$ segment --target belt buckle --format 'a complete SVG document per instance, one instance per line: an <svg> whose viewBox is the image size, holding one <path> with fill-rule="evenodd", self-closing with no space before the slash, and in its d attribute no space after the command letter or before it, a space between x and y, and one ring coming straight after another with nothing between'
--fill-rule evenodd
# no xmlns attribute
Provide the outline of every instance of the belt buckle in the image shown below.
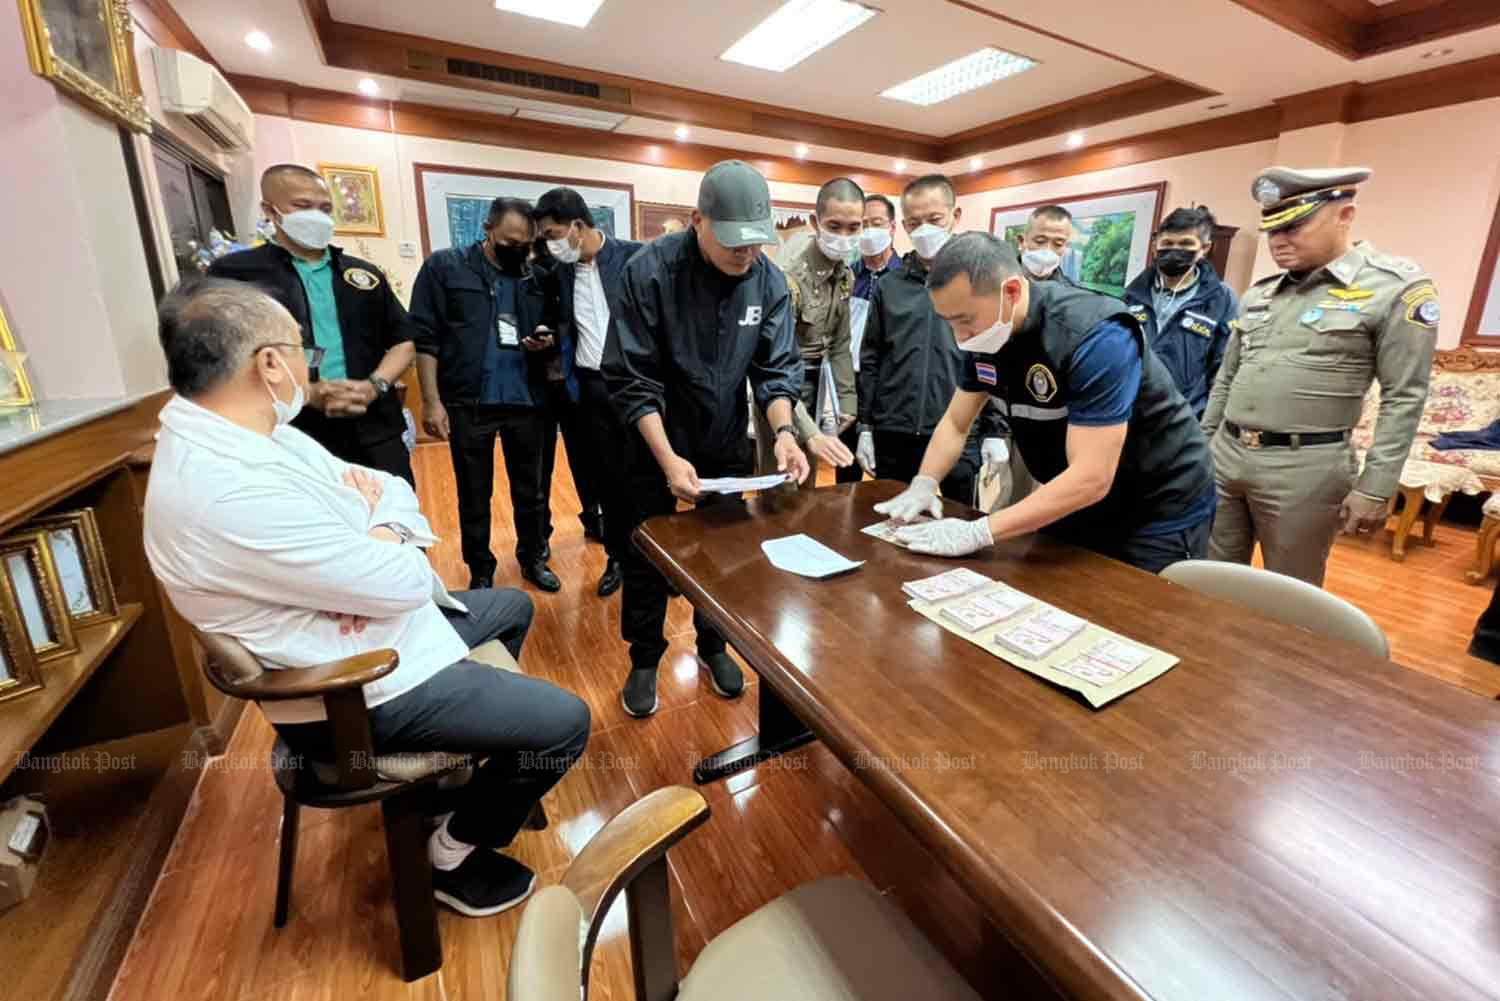
<svg viewBox="0 0 1500 1001"><path fill-rule="evenodd" d="M1260 449L1262 445L1261 437L1262 433L1260 430L1241 428L1239 434L1239 440L1242 445L1250 449Z"/></svg>

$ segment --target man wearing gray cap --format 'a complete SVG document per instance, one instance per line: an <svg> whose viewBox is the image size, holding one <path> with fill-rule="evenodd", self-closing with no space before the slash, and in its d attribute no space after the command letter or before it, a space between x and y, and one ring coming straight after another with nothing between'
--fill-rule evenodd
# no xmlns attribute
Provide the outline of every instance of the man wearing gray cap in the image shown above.
<svg viewBox="0 0 1500 1001"><path fill-rule="evenodd" d="M629 429L626 464L635 522L674 512L677 499L704 504L725 499L719 494L701 494L700 478L750 474L754 455L747 434L746 380L774 431L776 467L801 484L809 470L793 429L793 406L802 391L802 362L797 347L788 287L781 271L764 260L759 247L777 242L766 179L746 163L734 160L718 163L704 175L690 229L659 238L637 253L624 267L601 366L614 404ZM626 712L642 718L656 712L656 668L668 648L663 631L668 598L667 583L634 546L625 561L620 632L630 646L631 670L621 696ZM744 690L740 669L726 653L724 639L702 615L694 613L698 658L718 695L733 699Z"/></svg>
<svg viewBox="0 0 1500 1001"><path fill-rule="evenodd" d="M1201 424L1211 443L1219 499L1209 550L1209 558L1249 563L1258 540L1266 568L1321 586L1334 534L1370 532L1385 524L1387 501L1396 488L1425 403L1440 311L1434 284L1416 263L1351 240L1356 188L1372 174L1366 167L1301 170L1273 166L1256 177L1251 192L1262 207L1261 227L1280 272L1256 283L1246 294ZM1360 472L1350 439L1372 378L1380 381L1381 397L1374 439Z"/></svg>

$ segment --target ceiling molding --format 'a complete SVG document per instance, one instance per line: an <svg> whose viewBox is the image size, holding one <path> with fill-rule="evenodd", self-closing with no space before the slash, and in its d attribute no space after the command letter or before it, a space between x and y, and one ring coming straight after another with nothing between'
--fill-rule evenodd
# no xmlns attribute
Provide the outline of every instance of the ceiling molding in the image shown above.
<svg viewBox="0 0 1500 1001"><path fill-rule="evenodd" d="M870 193L899 194L909 177L853 165L775 157L751 151L684 142L663 142L613 132L553 124L488 113L414 103L365 100L352 95L252 76L230 75L229 80L253 112L330 125L632 163L701 172L724 159L742 159L756 166L770 180L819 186L833 176L849 176Z"/></svg>
<svg viewBox="0 0 1500 1001"><path fill-rule="evenodd" d="M1500 4L1493 0L1401 0L1385 9L1370 3L1328 2L1324 0L1232 0L1239 5L1272 22L1351 61L1355 61L1495 25L1500 23Z"/></svg>
<svg viewBox="0 0 1500 1001"><path fill-rule="evenodd" d="M1283 112L1283 132L1330 123L1351 124L1473 101L1500 97L1500 54L1367 83L1351 82L1277 99L1275 103Z"/></svg>
<svg viewBox="0 0 1500 1001"><path fill-rule="evenodd" d="M168 0L131 0L130 6L132 17L143 25L146 34L159 45L185 51L213 65L222 71L222 67L182 19Z"/></svg>
<svg viewBox="0 0 1500 1001"><path fill-rule="evenodd" d="M1278 98L1274 102L1282 114L1281 130L1285 132L1335 122L1347 123L1353 120L1355 100L1360 86L1356 81L1341 84Z"/></svg>
<svg viewBox="0 0 1500 1001"><path fill-rule="evenodd" d="M1215 92L1163 76L1150 76L1037 109L1027 113L947 137L943 142L941 163L1088 128L1217 96Z"/></svg>

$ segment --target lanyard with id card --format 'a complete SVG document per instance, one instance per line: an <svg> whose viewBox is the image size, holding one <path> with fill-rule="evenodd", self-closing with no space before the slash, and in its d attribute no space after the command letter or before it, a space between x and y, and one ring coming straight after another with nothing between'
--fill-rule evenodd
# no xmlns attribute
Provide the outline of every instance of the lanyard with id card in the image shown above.
<svg viewBox="0 0 1500 1001"><path fill-rule="evenodd" d="M516 315L508 313L499 313L497 317L497 344L503 348L519 348L519 338Z"/></svg>

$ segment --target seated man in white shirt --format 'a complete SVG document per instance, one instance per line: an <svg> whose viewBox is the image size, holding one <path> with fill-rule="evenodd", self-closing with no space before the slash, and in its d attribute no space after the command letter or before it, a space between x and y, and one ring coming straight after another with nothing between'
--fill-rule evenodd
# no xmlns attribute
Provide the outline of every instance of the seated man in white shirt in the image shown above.
<svg viewBox="0 0 1500 1001"><path fill-rule="evenodd" d="M178 288L160 306L160 335L175 396L160 413L162 426L145 503L145 544L150 563L178 611L199 630L235 637L269 670L294 670L385 647L400 653L397 670L364 688L376 754L441 750L487 757L468 784L454 792L454 808L429 841L436 897L464 915L494 914L526 899L535 883L531 870L494 850L508 846L536 804L585 749L591 721L581 699L548 683L466 660L469 649L497 638L518 658L533 615L530 599L517 589L476 590L449 596L421 549L436 541L406 480L343 462L289 423L302 407L312 355L293 316L271 298L247 284L207 278ZM295 754L314 761L332 759L331 738L321 698L262 704L262 710Z"/></svg>

